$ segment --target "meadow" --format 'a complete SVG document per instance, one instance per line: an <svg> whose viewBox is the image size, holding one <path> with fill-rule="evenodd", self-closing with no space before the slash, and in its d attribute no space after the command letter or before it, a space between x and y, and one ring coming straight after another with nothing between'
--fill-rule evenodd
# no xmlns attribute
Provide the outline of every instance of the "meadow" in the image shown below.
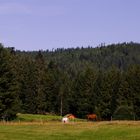
<svg viewBox="0 0 140 140"><path fill-rule="evenodd" d="M77 122L72 122L65 124L59 121L34 121L30 122L22 121L17 121L13 122L1 122L0 125L0 140L140 140L140 122L138 121L121 121L101 122L88 122L84 121L80 122L76 121Z"/></svg>

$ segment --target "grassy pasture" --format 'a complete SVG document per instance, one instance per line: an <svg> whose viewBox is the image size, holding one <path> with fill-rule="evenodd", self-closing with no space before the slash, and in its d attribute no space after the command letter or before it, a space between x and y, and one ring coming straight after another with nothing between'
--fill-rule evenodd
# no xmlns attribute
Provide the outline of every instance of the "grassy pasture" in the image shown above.
<svg viewBox="0 0 140 140"><path fill-rule="evenodd" d="M122 121L102 122L72 122L68 124L64 124L60 122L55 122L51 121L53 122L43 122L45 123L37 122L11 122L7 123L1 122L0 125L0 140L140 140L140 122L126 121Z"/></svg>
<svg viewBox="0 0 140 140"><path fill-rule="evenodd" d="M54 121L52 122L58 121L56 122L60 121L59 122L62 120L62 116L53 115L49 114L45 115L33 114L23 114L19 113L18 112L17 117L14 121L15 122L20 122L18 121L23 122L39 122L44 123L45 122L49 122ZM88 121L84 119L79 119L78 118L74 119L75 122Z"/></svg>
<svg viewBox="0 0 140 140"><path fill-rule="evenodd" d="M17 117L14 121L30 122L46 122L50 121L48 122L53 121L61 121L62 117L61 116L53 115L48 115L50 114L46 115L32 114L23 114L19 113L18 112Z"/></svg>

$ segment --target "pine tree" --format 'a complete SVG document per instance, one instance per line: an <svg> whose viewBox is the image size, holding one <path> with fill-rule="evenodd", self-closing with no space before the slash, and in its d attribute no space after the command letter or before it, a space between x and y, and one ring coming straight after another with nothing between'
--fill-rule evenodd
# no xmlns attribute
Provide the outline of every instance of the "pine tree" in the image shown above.
<svg viewBox="0 0 140 140"><path fill-rule="evenodd" d="M15 70L13 66L14 60L13 56L12 55L10 50L8 49L3 48L3 47L0 43L0 119L9 120L10 120L16 117L16 114L18 110L18 85L16 79Z"/></svg>
<svg viewBox="0 0 140 140"><path fill-rule="evenodd" d="M49 62L47 70L46 83L46 88L45 86L47 96L46 97L46 103L47 111L51 113L60 114L60 107L59 92L60 86L59 75L59 71L57 65L54 61L50 61L50 64Z"/></svg>
<svg viewBox="0 0 140 140"><path fill-rule="evenodd" d="M36 113L43 114L45 113L46 109L46 95L45 91L46 81L46 66L44 58L41 52L42 51L39 51L35 59L35 80L34 78L35 83L35 87L36 101Z"/></svg>
<svg viewBox="0 0 140 140"><path fill-rule="evenodd" d="M117 107L118 90L119 89L120 79L120 72L114 67L111 68L103 74L102 73L102 78L100 87L98 95L97 112L99 113L101 118L105 120L111 120L111 118L113 114ZM99 107L99 111L98 109Z"/></svg>
<svg viewBox="0 0 140 140"><path fill-rule="evenodd" d="M131 96L130 101L131 99L133 109L134 111L134 119L140 119L140 107L139 109L140 103L140 65L132 65L134 66L130 66L127 72L127 78L126 76L127 80L128 84L129 84Z"/></svg>
<svg viewBox="0 0 140 140"><path fill-rule="evenodd" d="M87 114L91 113L95 113L96 96L95 91L94 93L95 83L97 78L96 71L92 68L89 67L85 70L86 71L77 76L79 77L78 78L76 84L75 95L77 98L77 115L82 118L85 118Z"/></svg>
<svg viewBox="0 0 140 140"><path fill-rule="evenodd" d="M20 90L19 94L21 102L21 112L26 113L30 113L35 114L36 112L36 100L35 85L36 87L35 78L35 66L34 62L31 58L26 56L26 57L21 58L21 61L19 58L18 71L18 79L20 87Z"/></svg>

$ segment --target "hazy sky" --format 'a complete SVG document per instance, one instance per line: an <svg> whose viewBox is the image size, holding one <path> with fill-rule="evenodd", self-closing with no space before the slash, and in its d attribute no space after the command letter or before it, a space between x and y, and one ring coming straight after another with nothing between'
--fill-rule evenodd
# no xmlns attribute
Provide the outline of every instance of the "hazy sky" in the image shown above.
<svg viewBox="0 0 140 140"><path fill-rule="evenodd" d="M135 42L140 42L140 0L0 0L0 42L7 46L15 47L16 49L25 50L29 50L50 49L54 48L83 46L85 47L89 45L96 46L101 43L113 43L134 41Z"/></svg>

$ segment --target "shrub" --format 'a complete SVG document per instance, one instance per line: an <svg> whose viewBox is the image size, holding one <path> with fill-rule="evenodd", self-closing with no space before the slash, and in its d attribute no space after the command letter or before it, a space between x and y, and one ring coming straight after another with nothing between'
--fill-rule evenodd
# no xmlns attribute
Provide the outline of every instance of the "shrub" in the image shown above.
<svg viewBox="0 0 140 140"><path fill-rule="evenodd" d="M117 108L113 115L113 120L133 120L134 119L134 115L132 107L126 106L121 106Z"/></svg>

